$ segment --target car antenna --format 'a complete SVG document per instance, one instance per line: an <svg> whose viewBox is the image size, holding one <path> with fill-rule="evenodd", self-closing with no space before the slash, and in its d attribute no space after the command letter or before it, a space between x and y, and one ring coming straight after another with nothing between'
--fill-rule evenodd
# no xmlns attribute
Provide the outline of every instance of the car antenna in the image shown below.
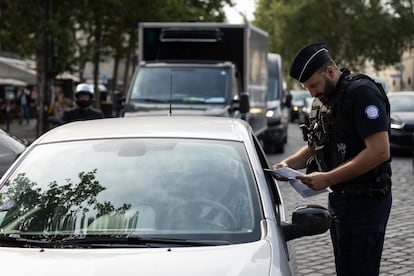
<svg viewBox="0 0 414 276"><path fill-rule="evenodd" d="M171 116L172 114L172 72L170 75L170 93L169 108L169 112L168 116Z"/></svg>

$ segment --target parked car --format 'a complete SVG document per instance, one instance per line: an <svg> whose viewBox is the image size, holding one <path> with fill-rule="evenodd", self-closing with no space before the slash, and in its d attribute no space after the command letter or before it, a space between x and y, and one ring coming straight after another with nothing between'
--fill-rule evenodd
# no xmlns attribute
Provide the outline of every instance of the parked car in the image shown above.
<svg viewBox="0 0 414 276"><path fill-rule="evenodd" d="M27 143L28 142L12 135L6 131L0 128L0 178L5 172L21 153L25 150Z"/></svg>
<svg viewBox="0 0 414 276"><path fill-rule="evenodd" d="M395 153L413 153L414 147L414 91L401 91L397 92L390 92L388 95L390 103L391 111L391 130L390 141L391 151Z"/></svg>
<svg viewBox="0 0 414 276"><path fill-rule="evenodd" d="M292 122L293 122L298 119L299 119L299 113L302 108L305 104L305 99L311 97L309 91L305 90L290 90L291 98L290 120Z"/></svg>
<svg viewBox="0 0 414 276"><path fill-rule="evenodd" d="M52 275L59 271L59 275L176 275L291 275L287 241L304 236L324 233L330 226L330 216L325 208L314 205L299 207L293 212L291 221L286 221L283 202L277 182L264 170L271 167L250 126L244 120L214 117L159 116L147 117L114 118L70 123L50 130L31 144L7 172L0 182L0 255L2 271L16 275Z"/></svg>

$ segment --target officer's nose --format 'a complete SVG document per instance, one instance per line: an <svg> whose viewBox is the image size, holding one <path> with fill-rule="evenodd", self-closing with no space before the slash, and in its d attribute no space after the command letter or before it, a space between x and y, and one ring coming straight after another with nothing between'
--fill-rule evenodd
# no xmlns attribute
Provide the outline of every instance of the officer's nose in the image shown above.
<svg viewBox="0 0 414 276"><path fill-rule="evenodd" d="M316 89L308 89L309 92L312 97L318 97L319 94L320 96L320 91L319 93Z"/></svg>

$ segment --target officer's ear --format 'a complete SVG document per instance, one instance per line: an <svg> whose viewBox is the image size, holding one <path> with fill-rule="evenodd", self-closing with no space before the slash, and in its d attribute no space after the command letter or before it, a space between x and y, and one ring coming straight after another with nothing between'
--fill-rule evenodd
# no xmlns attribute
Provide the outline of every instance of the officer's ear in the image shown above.
<svg viewBox="0 0 414 276"><path fill-rule="evenodd" d="M326 71L325 71L328 78L332 80L335 76L336 72L336 68L333 66L330 65L326 67Z"/></svg>

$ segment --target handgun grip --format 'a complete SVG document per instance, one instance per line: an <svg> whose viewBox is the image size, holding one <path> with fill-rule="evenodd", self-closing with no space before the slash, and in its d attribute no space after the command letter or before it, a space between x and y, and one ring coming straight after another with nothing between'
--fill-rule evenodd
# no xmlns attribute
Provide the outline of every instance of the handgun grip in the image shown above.
<svg viewBox="0 0 414 276"><path fill-rule="evenodd" d="M308 141L308 132L309 134L308 127L305 125L307 124L300 124L299 126L302 131L303 139L304 141Z"/></svg>

